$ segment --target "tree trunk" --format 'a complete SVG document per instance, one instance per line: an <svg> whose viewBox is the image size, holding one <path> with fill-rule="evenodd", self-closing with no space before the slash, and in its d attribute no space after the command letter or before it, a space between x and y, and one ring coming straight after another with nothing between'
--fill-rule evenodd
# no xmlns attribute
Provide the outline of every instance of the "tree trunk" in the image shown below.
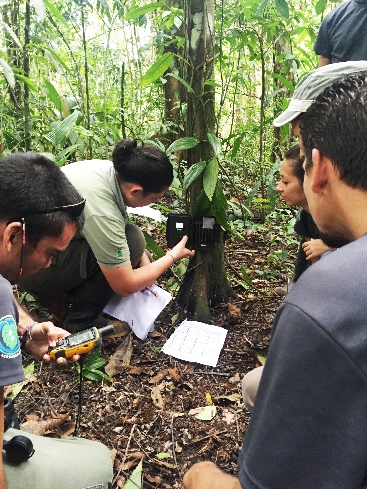
<svg viewBox="0 0 367 489"><path fill-rule="evenodd" d="M29 97L29 88L27 84L28 83L24 83L24 137L25 151L31 151L31 119ZM30 2L31 1L27 0L26 4L25 27L24 47L23 60L23 64L24 76L28 78L30 77L30 64L29 55L30 33Z"/></svg>
<svg viewBox="0 0 367 489"><path fill-rule="evenodd" d="M214 49L214 0L188 0L185 15L187 21L189 45L187 63L188 69L186 81L193 89L193 93L189 92L187 96L187 125L186 132L187 136L196 136L200 142L196 147L188 151L187 160L189 166L200 161L209 162L213 157L213 151L207 135L215 132L214 89L212 85L204 83L213 78L214 60L213 55ZM190 260L188 270L179 291L177 299L179 304L196 320L206 322L211 320L210 308L224 302L233 294L226 276L224 264L224 251L223 234L221 231L220 240L215 245L214 251L197 251L195 256ZM203 188L202 179L197 179L190 188L189 200L191 212L197 199Z"/></svg>

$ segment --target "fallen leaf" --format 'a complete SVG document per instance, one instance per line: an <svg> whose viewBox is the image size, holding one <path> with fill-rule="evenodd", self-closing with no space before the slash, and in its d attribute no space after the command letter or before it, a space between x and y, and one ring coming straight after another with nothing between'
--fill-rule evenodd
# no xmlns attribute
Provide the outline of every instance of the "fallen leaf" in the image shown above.
<svg viewBox="0 0 367 489"><path fill-rule="evenodd" d="M75 432L75 422L65 422L67 423L63 423L57 430L57 434L60 436L68 436Z"/></svg>
<svg viewBox="0 0 367 489"><path fill-rule="evenodd" d="M169 463L161 460L154 459L154 461L156 464L161 465L168 468L173 469L175 469L177 466L174 464Z"/></svg>
<svg viewBox="0 0 367 489"><path fill-rule="evenodd" d="M162 333L154 329L154 330L149 333L148 336L151 338L158 337L162 337L163 335Z"/></svg>
<svg viewBox="0 0 367 489"><path fill-rule="evenodd" d="M173 379L175 381L179 381L181 379L181 375L179 373L177 368L176 367L172 369L168 369L169 376L170 375Z"/></svg>
<svg viewBox="0 0 367 489"><path fill-rule="evenodd" d="M29 419L24 423L21 424L21 430L34 434L41 436L50 431L54 431L69 418L70 414L71 413L67 412L58 416L54 418L49 418L45 420L37 420Z"/></svg>
<svg viewBox="0 0 367 489"><path fill-rule="evenodd" d="M143 374L144 369L145 368L141 367L134 366L130 368L127 373L131 375L141 375L142 372Z"/></svg>
<svg viewBox="0 0 367 489"><path fill-rule="evenodd" d="M234 376L229 379L229 382L236 383L240 381L241 379L239 373L236 373Z"/></svg>
<svg viewBox="0 0 367 489"><path fill-rule="evenodd" d="M126 479L126 478L122 476L118 478L117 483L117 488L122 489L123 489L124 485L125 485Z"/></svg>
<svg viewBox="0 0 367 489"><path fill-rule="evenodd" d="M107 375L111 377L115 374L123 370L130 365L130 360L132 355L133 349L132 337L131 333L126 336L118 347L115 352L111 357L108 363L105 367L105 371Z"/></svg>
<svg viewBox="0 0 367 489"><path fill-rule="evenodd" d="M207 392L205 395L206 401L211 404L213 403L212 398L210 394L210 393Z"/></svg>
<svg viewBox="0 0 367 489"><path fill-rule="evenodd" d="M161 386L157 385L153 387L151 393L151 397L155 406L159 409L163 409L164 402L161 394L160 387Z"/></svg>
<svg viewBox="0 0 367 489"><path fill-rule="evenodd" d="M114 463L118 452L117 451L114 447L113 449L110 449L110 455L112 462L113 463Z"/></svg>
<svg viewBox="0 0 367 489"><path fill-rule="evenodd" d="M120 468L125 471L126 471L132 468L137 466L139 462L140 461L136 459L132 459L134 460L131 460L124 462Z"/></svg>
<svg viewBox="0 0 367 489"><path fill-rule="evenodd" d="M232 402L236 402L242 399L241 395L238 393L232 393L234 394L226 395L216 396L215 399L217 400L224 399L228 400Z"/></svg>
<svg viewBox="0 0 367 489"><path fill-rule="evenodd" d="M228 303L228 309L230 314L234 317L241 318L242 316L242 312L240 308L231 303Z"/></svg>
<svg viewBox="0 0 367 489"><path fill-rule="evenodd" d="M149 383L153 383L157 384L158 383L165 378L168 374L168 369L163 369L159 371L155 376L148 380Z"/></svg>
<svg viewBox="0 0 367 489"><path fill-rule="evenodd" d="M163 481L162 477L158 476L153 477L148 474L146 474L145 477L148 481L148 482L157 484L161 484Z"/></svg>
<svg viewBox="0 0 367 489"><path fill-rule="evenodd" d="M233 423L236 417L235 413L230 412L228 411L224 411L223 416L223 420L229 425Z"/></svg>
<svg viewBox="0 0 367 489"><path fill-rule="evenodd" d="M189 410L189 415L194 415L194 417L200 420L210 420L214 418L217 412L216 406L214 405L210 405L208 406L200 407L193 409Z"/></svg>

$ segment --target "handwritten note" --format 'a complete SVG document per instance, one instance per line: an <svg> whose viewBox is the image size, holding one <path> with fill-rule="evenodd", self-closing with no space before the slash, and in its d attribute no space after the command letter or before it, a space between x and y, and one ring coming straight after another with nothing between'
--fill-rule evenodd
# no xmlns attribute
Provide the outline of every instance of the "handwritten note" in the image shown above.
<svg viewBox="0 0 367 489"><path fill-rule="evenodd" d="M127 322L137 337L143 340L147 337L148 333L153 330L155 320L160 313L172 299L172 295L168 292L156 285L153 285L149 288L126 297L114 295L104 309L104 312L113 317Z"/></svg>
<svg viewBox="0 0 367 489"><path fill-rule="evenodd" d="M217 365L220 352L223 347L227 332L224 328L195 321L190 321L184 320L164 345L162 351L167 354L179 359L187 361L194 362L214 367Z"/></svg>

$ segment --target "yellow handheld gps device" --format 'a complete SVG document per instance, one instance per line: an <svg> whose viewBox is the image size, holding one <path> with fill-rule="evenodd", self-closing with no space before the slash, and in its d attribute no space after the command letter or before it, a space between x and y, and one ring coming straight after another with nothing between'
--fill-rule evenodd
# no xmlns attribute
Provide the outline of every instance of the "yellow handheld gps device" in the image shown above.
<svg viewBox="0 0 367 489"><path fill-rule="evenodd" d="M99 329L95 327L70 335L58 341L55 346L49 348L48 353L53 360L61 357L66 358L70 358L74 355L78 354L79 355L90 352L95 348L101 345L103 335L104 336L114 333L114 329L113 325L108 325Z"/></svg>

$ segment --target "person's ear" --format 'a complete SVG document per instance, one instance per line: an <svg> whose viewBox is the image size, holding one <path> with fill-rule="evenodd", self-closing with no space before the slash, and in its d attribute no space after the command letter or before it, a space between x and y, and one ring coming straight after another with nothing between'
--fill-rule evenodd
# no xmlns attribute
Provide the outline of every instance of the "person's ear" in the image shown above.
<svg viewBox="0 0 367 489"><path fill-rule="evenodd" d="M310 178L311 178L311 190L315 193L320 193L324 189L327 184L329 177L329 173L331 162L328 158L321 153L318 149L314 148L312 151L312 166Z"/></svg>
<svg viewBox="0 0 367 489"><path fill-rule="evenodd" d="M18 243L22 241L22 224L19 222L12 222L5 225L5 226L2 238L2 245L9 254L12 248Z"/></svg>
<svg viewBox="0 0 367 489"><path fill-rule="evenodd" d="M143 190L142 186L141 186L137 184L130 184L129 193L131 196L135 196L142 192Z"/></svg>

